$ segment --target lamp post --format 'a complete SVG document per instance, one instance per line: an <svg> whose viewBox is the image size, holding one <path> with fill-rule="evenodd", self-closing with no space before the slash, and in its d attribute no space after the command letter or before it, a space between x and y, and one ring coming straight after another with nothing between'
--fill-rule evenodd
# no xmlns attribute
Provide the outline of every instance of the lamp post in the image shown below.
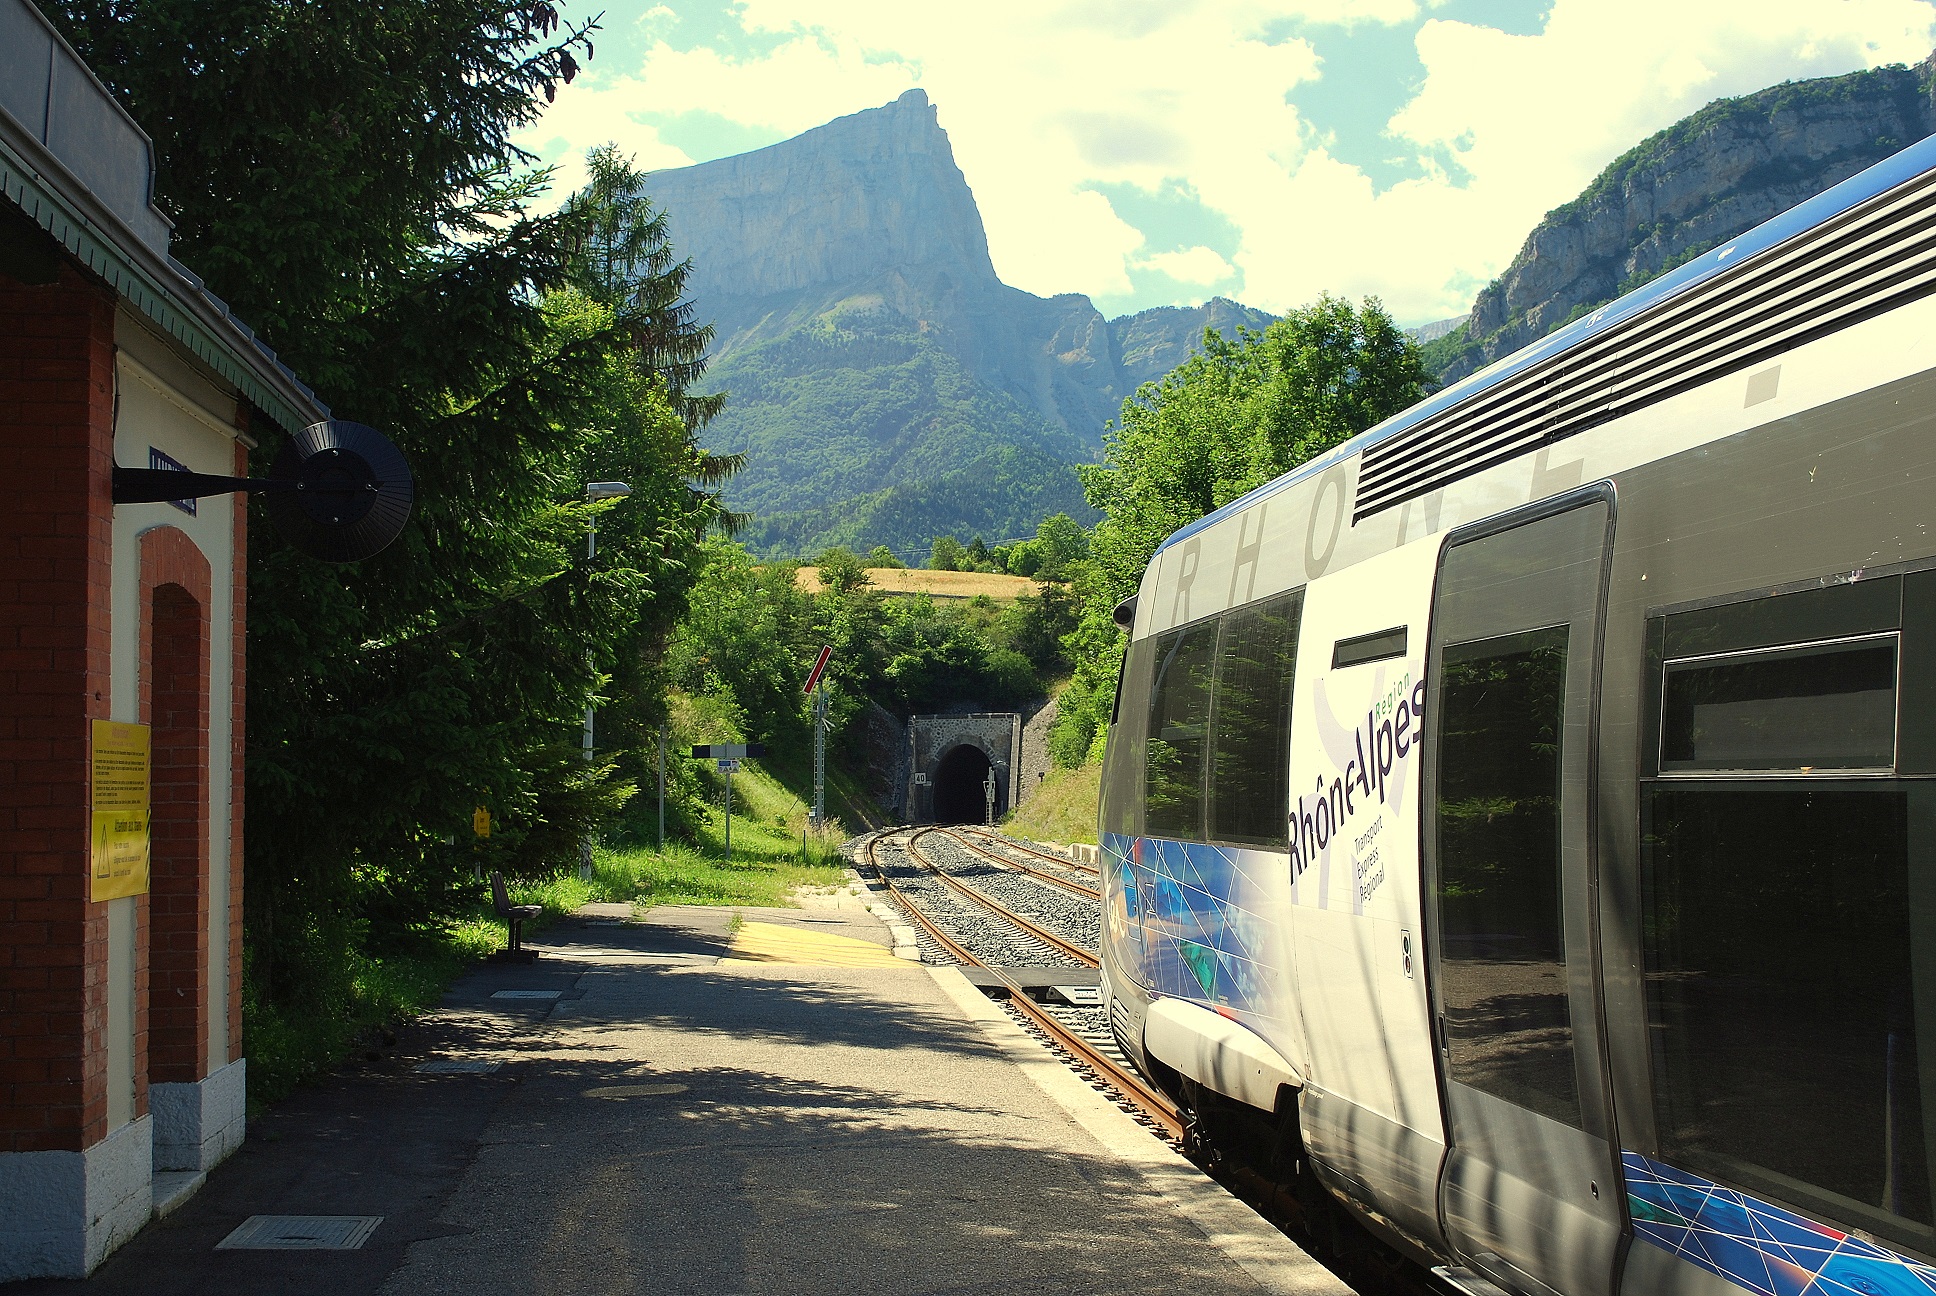
<svg viewBox="0 0 1936 1296"><path fill-rule="evenodd" d="M630 496L631 489L628 483L612 481L590 482L586 489L586 500L593 503ZM582 741L582 756L587 763L593 760L595 712L594 702L588 699L584 714ZM582 880L590 881L592 873L593 835L588 831L582 842L579 875ZM588 537L587 558L588 562L596 556L597 515L592 515ZM593 664L592 654L588 651L588 665Z"/></svg>

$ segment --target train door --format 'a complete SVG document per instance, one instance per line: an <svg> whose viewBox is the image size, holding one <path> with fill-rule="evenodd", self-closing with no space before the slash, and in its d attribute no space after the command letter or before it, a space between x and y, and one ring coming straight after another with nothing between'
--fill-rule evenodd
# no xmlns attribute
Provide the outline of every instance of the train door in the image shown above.
<svg viewBox="0 0 1936 1296"><path fill-rule="evenodd" d="M1441 557L1427 667L1428 697L1423 836L1434 1020L1450 1143L1438 1189L1445 1236L1465 1264L1517 1292L1593 1296L1611 1292L1626 1219L1611 1138L1597 985L1590 829L1594 714L1611 513L1610 491L1590 490L1451 537Z"/></svg>

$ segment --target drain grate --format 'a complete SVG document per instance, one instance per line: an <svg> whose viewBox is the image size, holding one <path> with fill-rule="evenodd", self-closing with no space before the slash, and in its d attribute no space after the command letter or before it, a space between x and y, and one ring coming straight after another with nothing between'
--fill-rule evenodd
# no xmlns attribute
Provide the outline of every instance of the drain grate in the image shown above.
<svg viewBox="0 0 1936 1296"><path fill-rule="evenodd" d="M563 992L552 990L500 990L492 994L491 998L498 1000L557 1000Z"/></svg>
<svg viewBox="0 0 1936 1296"><path fill-rule="evenodd" d="M584 1096L608 1099L668 1095L687 1092L689 1086L679 1083L657 1083L601 1086L590 1088L584 1091Z"/></svg>
<svg viewBox="0 0 1936 1296"><path fill-rule="evenodd" d="M483 1074L497 1071L501 1065L500 1060L467 1060L437 1059L421 1063L414 1068L417 1073L426 1074Z"/></svg>
<svg viewBox="0 0 1936 1296"><path fill-rule="evenodd" d="M359 1250L384 1217L334 1216L291 1216L257 1215L248 1218L217 1245L216 1249L279 1250Z"/></svg>

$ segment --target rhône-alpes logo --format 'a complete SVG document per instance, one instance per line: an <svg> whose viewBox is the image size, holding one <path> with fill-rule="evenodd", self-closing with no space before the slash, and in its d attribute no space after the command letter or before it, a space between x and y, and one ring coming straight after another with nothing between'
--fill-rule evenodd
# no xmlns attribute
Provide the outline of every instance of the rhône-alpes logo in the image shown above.
<svg viewBox="0 0 1936 1296"><path fill-rule="evenodd" d="M1292 880L1328 854L1333 842L1359 830L1351 822L1369 806L1397 808L1402 803L1410 757L1423 733L1425 682L1408 671L1373 703L1361 723L1348 731L1332 712L1321 681L1316 691L1317 727L1330 764L1329 775L1319 774L1312 793L1299 795L1291 817L1289 850Z"/></svg>

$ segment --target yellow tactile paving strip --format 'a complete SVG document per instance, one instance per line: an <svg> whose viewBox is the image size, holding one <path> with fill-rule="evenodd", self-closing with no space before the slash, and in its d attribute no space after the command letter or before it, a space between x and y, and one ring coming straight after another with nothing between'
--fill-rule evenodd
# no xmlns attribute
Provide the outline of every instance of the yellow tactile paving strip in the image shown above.
<svg viewBox="0 0 1936 1296"><path fill-rule="evenodd" d="M755 962L854 967L911 967L910 962L898 958L889 948L854 938L760 922L749 921L742 924L730 943L731 953L720 962Z"/></svg>

